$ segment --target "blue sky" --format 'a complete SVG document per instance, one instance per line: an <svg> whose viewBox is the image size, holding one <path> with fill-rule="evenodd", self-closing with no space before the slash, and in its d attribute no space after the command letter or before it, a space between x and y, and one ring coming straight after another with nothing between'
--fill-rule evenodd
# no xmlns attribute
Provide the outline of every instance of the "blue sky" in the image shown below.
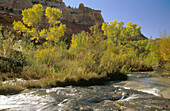
<svg viewBox="0 0 170 111"><path fill-rule="evenodd" d="M70 5L72 7L78 7L80 3L84 3L85 6L88 7L98 10L100 10L102 11L102 15L106 23L107 22L114 20L123 21L124 23L131 22L136 23L140 26L142 26L142 28L141 30L144 35L149 38L150 38L151 35L153 38L157 38L160 37L162 32L166 29L169 36L170 32L170 0L62 0L65 2L66 6Z"/></svg>

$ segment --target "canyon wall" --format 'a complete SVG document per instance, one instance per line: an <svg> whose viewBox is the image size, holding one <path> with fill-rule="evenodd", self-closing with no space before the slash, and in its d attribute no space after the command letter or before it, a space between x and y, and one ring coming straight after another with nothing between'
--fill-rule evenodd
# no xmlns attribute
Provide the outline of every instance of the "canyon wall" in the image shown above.
<svg viewBox="0 0 170 111"><path fill-rule="evenodd" d="M0 10L12 13L16 15L21 15L22 10L27 8L31 8L34 4L38 4L41 3L44 7L44 8L48 6L51 7L59 8L62 12L61 20L62 20L78 24L85 25L89 25L89 26L97 24L95 23L99 23L99 24L104 22L103 18L101 14L101 11L92 9L87 7L84 7L84 4L80 4L78 8L76 8L66 7L65 3L61 0L0 0Z"/></svg>

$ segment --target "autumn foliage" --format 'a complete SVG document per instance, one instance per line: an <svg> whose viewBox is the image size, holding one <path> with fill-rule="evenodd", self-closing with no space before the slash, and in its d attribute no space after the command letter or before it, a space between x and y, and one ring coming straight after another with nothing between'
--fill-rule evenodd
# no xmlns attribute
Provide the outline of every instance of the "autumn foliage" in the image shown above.
<svg viewBox="0 0 170 111"><path fill-rule="evenodd" d="M14 31L15 30L20 33L21 32L23 33L24 37L30 38L30 40L35 40L36 43L38 43L40 38L43 38L47 40L48 42L53 41L56 43L59 41L60 37L64 36L64 33L66 26L58 21L58 20L60 17L62 12L59 9L48 7L45 9L45 15L48 20L49 26L48 28L40 28L40 27L42 24L42 18L44 10L43 6L41 4L37 4L32 7L33 8L26 9L22 11L23 19L22 17L23 23L21 21L15 22L13 23L14 27ZM60 24L59 26L57 25ZM27 28L30 27L32 28Z"/></svg>
<svg viewBox="0 0 170 111"><path fill-rule="evenodd" d="M131 71L144 71L153 70L153 66L157 66L161 63L162 67L165 63L170 62L170 36L163 36L160 40L156 41L152 40L152 39L136 41L131 41L131 38L141 36L141 27L136 24L130 22L125 25L124 22L115 20L108 23L103 23L101 28L98 23L90 28L90 32L83 31L78 34L73 34L70 47L68 49L67 43L59 38L64 36L66 25L60 23L59 19L62 13L59 9L48 7L45 10L41 4L36 4L31 8L23 10L22 13L23 16L22 21L13 22L14 28L22 37L21 39L17 39L11 36L5 36L0 35L1 44L0 51L0 55L5 56L11 58L11 57L26 61L19 73L21 77L28 79L41 79L45 86L55 86L56 81L62 81L71 80L78 81L82 79L87 80L99 78L107 78L107 80L111 80L115 77L119 79L123 79L121 74L125 74ZM10 71L11 66L7 67L9 63L0 61L1 66L0 69L1 71L5 66L8 72L13 72L14 69ZM43 17L46 17L47 23L46 27L42 27L42 21ZM18 51L18 54L12 55L12 52Z"/></svg>

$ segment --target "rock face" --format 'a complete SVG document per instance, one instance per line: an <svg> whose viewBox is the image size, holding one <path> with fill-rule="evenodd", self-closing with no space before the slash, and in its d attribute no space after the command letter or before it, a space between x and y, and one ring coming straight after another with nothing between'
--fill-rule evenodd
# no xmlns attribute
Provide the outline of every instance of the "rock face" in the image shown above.
<svg viewBox="0 0 170 111"><path fill-rule="evenodd" d="M62 15L60 19L62 23L66 24L67 29L65 35L67 35L70 40L71 40L70 36L74 33L76 34L81 32L82 30L87 31L89 31L89 26L95 25L97 23L102 24L104 21L100 10L96 10L83 6L85 5L81 3L78 8L71 8L70 6L66 7L65 3L61 0L0 0L0 24L10 26L12 26L13 21L23 20L21 16L23 8L24 9L30 8L35 4L41 4L46 8L47 6L52 7L58 8L62 11ZM140 36L142 37L136 37L131 40L143 40L148 39L142 35Z"/></svg>
<svg viewBox="0 0 170 111"><path fill-rule="evenodd" d="M103 18L101 14L101 11L92 9L87 7L84 7L84 4L80 4L78 9L75 9L70 7L66 7L65 3L61 0L0 0L0 10L12 13L16 15L20 15L22 10L27 8L31 8L34 4L38 4L41 3L44 7L44 8L48 6L58 8L63 11L62 12L61 20L67 21L73 23L84 25L88 25L89 26L97 24L95 23L99 23L99 24L104 22Z"/></svg>

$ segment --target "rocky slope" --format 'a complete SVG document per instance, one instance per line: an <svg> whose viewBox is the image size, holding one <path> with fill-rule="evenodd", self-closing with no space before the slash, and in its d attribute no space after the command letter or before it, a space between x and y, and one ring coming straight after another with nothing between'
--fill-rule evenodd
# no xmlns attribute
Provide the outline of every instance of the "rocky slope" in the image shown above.
<svg viewBox="0 0 170 111"><path fill-rule="evenodd" d="M35 4L41 3L44 7L48 6L58 8L61 10L62 10L62 15L61 20L62 20L78 24L85 25L93 25L97 23L102 23L104 22L103 18L101 14L101 11L92 9L87 7L84 7L84 4L80 4L79 7L80 8L74 9L70 7L66 7L65 3L61 0L0 0L0 10L12 13L16 15L20 15L22 10L28 8L32 7Z"/></svg>

